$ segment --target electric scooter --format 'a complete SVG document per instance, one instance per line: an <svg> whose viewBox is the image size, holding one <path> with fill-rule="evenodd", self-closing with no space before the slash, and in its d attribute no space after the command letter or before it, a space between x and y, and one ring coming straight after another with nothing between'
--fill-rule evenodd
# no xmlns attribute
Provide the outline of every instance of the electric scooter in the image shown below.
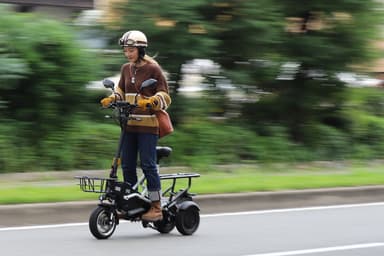
<svg viewBox="0 0 384 256"><path fill-rule="evenodd" d="M99 204L92 212L89 219L89 229L93 236L98 239L108 239L114 232L121 219L127 220L132 222L141 221L144 228L151 228L161 233L169 233L176 227L180 234L185 235L191 235L198 229L200 222L200 206L192 200L195 194L189 193L192 183L192 179L201 176L197 173L187 173L159 174L163 190L161 203L162 207L163 219L159 221L151 222L145 221L141 219L141 215L148 211L151 206L151 202L148 197L148 191L146 187L146 179L143 174L136 184L130 184L127 182L119 181L117 174L122 144L128 120L134 119L130 116L137 104L131 104L125 101L114 100L107 108L112 109L121 129L120 138L108 178L90 177L86 176L76 177L79 181L80 189L86 192L100 193ZM171 147L162 147L158 146L156 149L157 153L157 162L158 166L161 159L165 157L169 157L172 151ZM154 79L150 79L143 82L137 95L146 87L154 86L158 82ZM118 100L118 95L114 89L114 83L106 78L103 82L104 87L111 89Z"/></svg>

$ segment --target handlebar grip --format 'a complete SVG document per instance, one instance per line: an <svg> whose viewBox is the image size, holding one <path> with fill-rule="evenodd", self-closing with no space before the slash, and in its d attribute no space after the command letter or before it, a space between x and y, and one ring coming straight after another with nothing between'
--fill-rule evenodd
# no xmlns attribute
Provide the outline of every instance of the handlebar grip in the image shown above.
<svg viewBox="0 0 384 256"><path fill-rule="evenodd" d="M128 102L124 101L117 101L115 102L116 106L123 107L132 105Z"/></svg>
<svg viewBox="0 0 384 256"><path fill-rule="evenodd" d="M128 103L130 102L122 101L114 101L116 102L111 102L108 106L107 108L117 108L130 107L134 107L137 105L133 104Z"/></svg>

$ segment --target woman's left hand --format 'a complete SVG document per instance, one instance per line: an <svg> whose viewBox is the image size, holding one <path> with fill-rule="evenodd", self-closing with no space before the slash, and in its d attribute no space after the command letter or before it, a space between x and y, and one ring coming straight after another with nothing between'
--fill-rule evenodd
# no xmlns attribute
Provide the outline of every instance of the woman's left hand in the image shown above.
<svg viewBox="0 0 384 256"><path fill-rule="evenodd" d="M138 107L146 109L147 108L151 108L156 109L156 108L158 104L158 102L155 96L150 97L145 99L139 99L137 103Z"/></svg>

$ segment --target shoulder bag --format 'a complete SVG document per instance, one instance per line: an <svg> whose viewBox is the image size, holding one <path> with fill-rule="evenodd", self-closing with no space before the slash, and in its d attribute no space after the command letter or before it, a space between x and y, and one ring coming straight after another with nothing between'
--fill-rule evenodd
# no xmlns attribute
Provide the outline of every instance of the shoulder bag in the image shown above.
<svg viewBox="0 0 384 256"><path fill-rule="evenodd" d="M160 111L156 111L155 114L157 118L159 125L159 138L161 138L172 133L174 131L173 127L169 114L164 110L158 110Z"/></svg>

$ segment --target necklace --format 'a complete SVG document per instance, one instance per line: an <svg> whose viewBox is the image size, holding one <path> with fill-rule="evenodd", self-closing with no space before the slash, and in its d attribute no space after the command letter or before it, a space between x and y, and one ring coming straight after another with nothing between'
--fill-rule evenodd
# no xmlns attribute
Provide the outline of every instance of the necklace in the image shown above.
<svg viewBox="0 0 384 256"><path fill-rule="evenodd" d="M133 73L132 71L133 75L131 78L131 83L134 84L135 84L136 80L137 67L136 69L133 65L132 69L133 67Z"/></svg>
<svg viewBox="0 0 384 256"><path fill-rule="evenodd" d="M135 79L137 71L144 65L146 64L144 63L140 61L135 64L130 65L132 66L133 72L131 69L131 82L134 86L136 80Z"/></svg>

